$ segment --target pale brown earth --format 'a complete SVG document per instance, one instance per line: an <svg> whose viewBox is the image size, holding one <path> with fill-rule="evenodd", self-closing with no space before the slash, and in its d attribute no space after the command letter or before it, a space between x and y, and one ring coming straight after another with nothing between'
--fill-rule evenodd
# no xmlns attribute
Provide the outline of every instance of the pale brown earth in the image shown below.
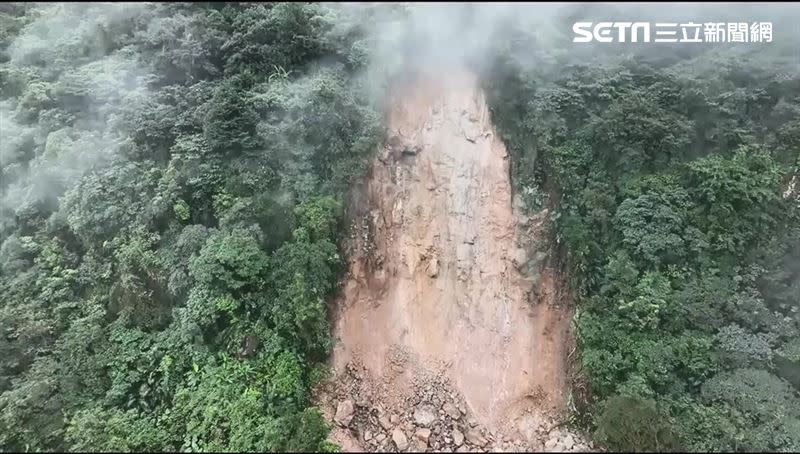
<svg viewBox="0 0 800 454"><path fill-rule="evenodd" d="M337 427L331 437L346 450L380 450L553 449L552 428L561 422L568 387L567 358L572 346L571 318L557 273L548 263L547 210L527 217L518 198L513 201L506 147L495 135L486 101L475 76L466 70L445 73L415 73L395 82L391 88L387 143L373 164L370 174L352 202L352 236L346 247L350 266L332 316L335 346L331 360L336 377L319 388L317 401L332 421L340 404ZM454 430L470 435L460 444L454 440ZM435 414L434 421L427 424L420 408ZM575 450L589 449L575 436Z"/></svg>

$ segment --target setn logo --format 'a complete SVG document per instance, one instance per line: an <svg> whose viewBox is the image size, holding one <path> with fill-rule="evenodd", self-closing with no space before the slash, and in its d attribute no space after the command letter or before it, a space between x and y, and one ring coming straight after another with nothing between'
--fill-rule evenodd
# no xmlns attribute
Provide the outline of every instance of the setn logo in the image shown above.
<svg viewBox="0 0 800 454"><path fill-rule="evenodd" d="M654 32L655 43L726 43L771 43L773 36L772 22L707 22L697 23L690 21L685 23L655 23L653 29L650 22L599 22L595 24L591 22L577 22L573 24L573 30L576 35L572 41L576 43L586 43L596 41L601 43L624 42L636 43L640 42L651 43L651 28Z"/></svg>
<svg viewBox="0 0 800 454"><path fill-rule="evenodd" d="M573 26L573 30L576 35L572 42L581 43L591 42L593 39L599 42L607 43L614 42L616 37L617 42L634 42L650 42L650 22L599 22L592 28L592 22L576 22ZM614 35L613 29L616 29L616 35Z"/></svg>

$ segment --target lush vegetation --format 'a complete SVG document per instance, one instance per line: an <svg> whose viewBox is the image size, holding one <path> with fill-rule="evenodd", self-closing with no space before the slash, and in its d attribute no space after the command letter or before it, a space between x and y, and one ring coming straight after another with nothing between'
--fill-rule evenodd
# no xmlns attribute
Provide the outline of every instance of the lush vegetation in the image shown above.
<svg viewBox="0 0 800 454"><path fill-rule="evenodd" d="M307 398L330 346L325 299L333 290L340 261L335 244L344 188L361 173L380 136L378 116L356 75L364 65L363 33L340 12L326 6L302 4L21 4L0 4L0 182L0 450L132 450L295 451L328 450L326 423Z"/></svg>
<svg viewBox="0 0 800 454"><path fill-rule="evenodd" d="M321 451L337 449L325 441L328 427L308 396L331 346L325 300L333 293L341 262L337 249L345 191L362 174L382 132L373 90L381 87L371 60L370 12L318 4L4 4L0 7L0 451L68 450ZM550 205L558 251L574 295L581 371L589 390L578 399L584 424L611 450L800 451L800 184L800 99L798 37L776 34L773 46L570 46L571 19L541 27L522 26L517 13L490 28L504 35L468 55L482 68L496 123L511 152L513 185L532 209ZM402 68L403 58L383 54L382 65ZM406 58L425 46L401 46ZM388 41L403 35L387 26Z"/></svg>
<svg viewBox="0 0 800 454"><path fill-rule="evenodd" d="M597 440L615 450L800 451L800 197L789 189L800 169L800 63L796 54L797 37L781 35L772 46L738 47L623 46L543 48L529 30L519 30L516 41L497 55L488 78L495 118L512 153L514 184L534 208L543 203L549 193L559 252L564 259L576 303L580 371L589 385L583 413Z"/></svg>

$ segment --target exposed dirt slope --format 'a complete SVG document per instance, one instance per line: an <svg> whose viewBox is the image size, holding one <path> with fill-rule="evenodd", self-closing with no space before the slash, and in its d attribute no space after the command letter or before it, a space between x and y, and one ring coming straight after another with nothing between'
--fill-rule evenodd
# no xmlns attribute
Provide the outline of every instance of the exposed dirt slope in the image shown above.
<svg viewBox="0 0 800 454"><path fill-rule="evenodd" d="M570 347L569 314L559 303L559 284L547 266L543 231L546 212L530 219L514 211L506 150L492 128L488 107L475 77L466 71L443 74L416 74L394 83L388 116L389 138L355 204L359 211L348 250L349 271L334 317L334 365L339 381L327 391L336 395L331 402L354 398L363 418L398 415L396 424L408 437L427 426L416 419L421 404L437 416L432 440L426 437L425 447L457 448L452 435L459 419L465 432L476 426L470 445L480 448L505 438L540 447L564 403L566 359ZM350 432L357 440L343 441L341 432L337 437L345 449L396 448L399 442L365 443L363 428ZM448 417L448 410L461 407L463 418Z"/></svg>

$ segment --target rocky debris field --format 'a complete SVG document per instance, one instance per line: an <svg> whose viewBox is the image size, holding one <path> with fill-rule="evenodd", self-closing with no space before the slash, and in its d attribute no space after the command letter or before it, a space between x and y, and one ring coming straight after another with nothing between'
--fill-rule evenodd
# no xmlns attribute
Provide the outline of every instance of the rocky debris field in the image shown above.
<svg viewBox="0 0 800 454"><path fill-rule="evenodd" d="M387 114L387 138L359 189L355 191L349 210L352 229L343 249L349 265L331 312L334 346L330 362L336 376L316 398L335 426L332 437L346 451L420 451L443 452L504 451L543 451L548 444L554 449L582 451L590 447L577 436L552 430L563 420L567 387L567 353L572 342L569 300L562 297L562 278L549 263L548 210L528 214L520 197L512 197L507 149L494 132L486 99L475 74L466 70L444 75L434 71L417 72L392 88Z"/></svg>
<svg viewBox="0 0 800 454"><path fill-rule="evenodd" d="M407 389L385 389L379 381L370 376L368 370L356 362L351 362L343 375L320 385L325 389L317 394L323 397L319 404L333 426L332 441L340 444L344 451L411 452L594 452L593 445L582 437L564 428L553 428L553 420L539 426L528 440L524 435L511 436L494 433L481 426L471 414L464 400L453 388L444 373L432 373L412 378Z"/></svg>

